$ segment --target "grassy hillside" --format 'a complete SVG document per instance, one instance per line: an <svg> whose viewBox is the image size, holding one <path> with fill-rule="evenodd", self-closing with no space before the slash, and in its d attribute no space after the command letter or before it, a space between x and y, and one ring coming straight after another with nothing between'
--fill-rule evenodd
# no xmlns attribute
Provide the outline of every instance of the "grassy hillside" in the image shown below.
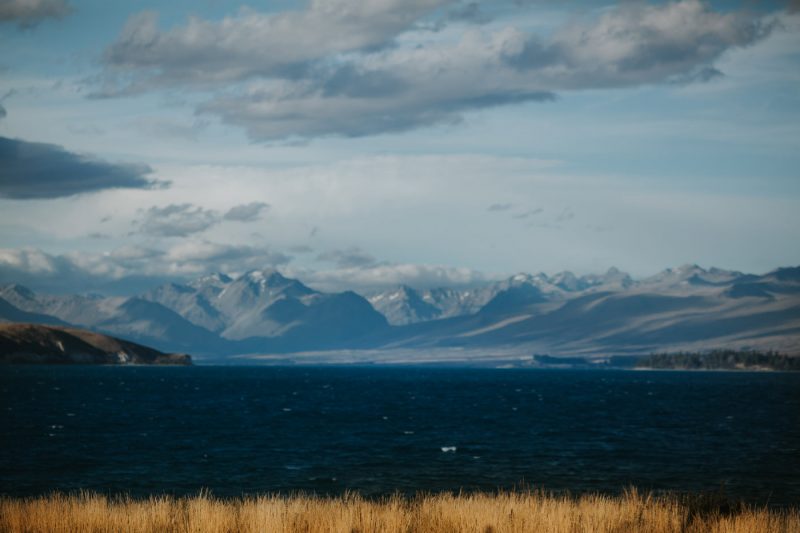
<svg viewBox="0 0 800 533"><path fill-rule="evenodd" d="M223 501L206 495L188 498L155 497L145 500L122 498L114 499L94 494L58 495L29 499L0 499L0 530L12 532L63 532L80 531L107 532L248 532L319 533L466 532L485 533L545 531L555 533L566 532L720 532L733 533L779 531L800 531L800 513L799 509L776 510L735 506L705 498L653 497L630 492L619 498L591 495L578 498L560 497L537 493L517 493L422 496L408 499L399 496L376 501L366 500L354 495L331 499L302 496L267 496Z"/></svg>

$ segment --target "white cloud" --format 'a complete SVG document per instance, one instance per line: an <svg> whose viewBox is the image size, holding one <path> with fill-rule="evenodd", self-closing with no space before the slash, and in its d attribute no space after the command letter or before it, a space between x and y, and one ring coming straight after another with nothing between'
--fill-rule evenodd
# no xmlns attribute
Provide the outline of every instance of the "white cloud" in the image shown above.
<svg viewBox="0 0 800 533"><path fill-rule="evenodd" d="M474 285L498 278L472 269L433 265L407 264L389 264L384 263L363 266L316 271L298 271L297 275L308 285L320 290L331 291L339 291L347 289L366 291L385 289L404 284L417 288L430 288Z"/></svg>
<svg viewBox="0 0 800 533"><path fill-rule="evenodd" d="M55 292L78 292L86 290L100 290L111 285L124 291L127 284L132 290L154 286L168 279L184 279L216 271L239 273L249 270L269 268L288 264L291 257L265 246L230 245L203 241L187 240L164 249L146 247L135 245L126 245L104 253L73 251L63 254L50 254L38 249L0 249L0 282L15 282L31 285L36 288L46 288ZM135 283L128 280L135 279Z"/></svg>
<svg viewBox="0 0 800 533"><path fill-rule="evenodd" d="M287 273L320 290L339 291L348 289L367 290L386 288L404 284L421 287L462 286L473 285L493 278L472 269L432 265L379 263L374 260L328 270L313 270L289 266L292 257L266 247L221 244L205 241L185 241L166 249L158 249L135 246L124 246L107 253L72 252L60 255L49 254L38 249L0 249L0 281L30 284L36 288L44 287L61 292L98 289L117 281L123 282L129 277L145 278L151 287L168 279L186 279L216 271L237 275L250 270L280 267Z"/></svg>
<svg viewBox="0 0 800 533"><path fill-rule="evenodd" d="M746 11L719 12L700 0L685 0L656 5L625 3L604 12L599 17L568 23L547 39L511 26L500 29L467 29L454 41L408 42L392 47L376 47L401 34L440 3L435 1L362 3L343 0L335 3L314 1L307 11L268 14L246 11L217 23L193 19L184 27L160 32L153 15L143 15L131 21L121 37L107 52L109 68L126 70L124 92L168 85L216 89L213 98L198 106L198 111L220 117L224 122L244 128L252 139L263 141L331 136L363 136L459 122L467 111L530 101L551 101L559 91L620 87L705 79L713 69L713 63L727 50L752 44L768 34L773 25Z"/></svg>

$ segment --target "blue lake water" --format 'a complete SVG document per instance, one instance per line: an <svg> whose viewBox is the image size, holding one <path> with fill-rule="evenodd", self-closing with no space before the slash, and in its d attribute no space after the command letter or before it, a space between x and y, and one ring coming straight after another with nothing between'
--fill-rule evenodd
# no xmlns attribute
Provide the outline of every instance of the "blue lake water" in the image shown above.
<svg viewBox="0 0 800 533"><path fill-rule="evenodd" d="M56 490L86 489L142 495L155 493L190 494L206 487L219 496L304 490L335 495L349 489L371 495L400 492L510 488L525 484L552 490L617 492L632 485L645 489L688 491L719 490L751 502L800 503L800 374L764 373L450 369L446 368L244 367L0 367L0 494L33 495Z"/></svg>

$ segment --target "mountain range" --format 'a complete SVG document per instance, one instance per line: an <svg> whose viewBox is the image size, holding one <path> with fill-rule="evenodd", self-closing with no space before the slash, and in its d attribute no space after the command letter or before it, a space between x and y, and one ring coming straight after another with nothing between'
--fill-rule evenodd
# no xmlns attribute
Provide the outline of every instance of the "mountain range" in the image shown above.
<svg viewBox="0 0 800 533"><path fill-rule="evenodd" d="M349 350L368 354L358 361L382 360L384 353L404 353L407 361L415 361L416 354L447 353L446 360L502 354L525 358L535 353L565 356L576 355L596 357L678 350L702 350L714 348L758 348L800 354L800 267L780 268L763 276L686 264L637 281L614 267L601 275L577 276L567 271L557 274L518 274L504 280L470 288L415 289L407 286L363 295L354 292L322 293L274 270L252 271L237 277L217 273L182 284L169 283L130 298L89 295L45 295L13 283L0 286L0 321L82 327L146 344L167 352L189 352L205 358L267 354L329 353L328 363Z"/></svg>

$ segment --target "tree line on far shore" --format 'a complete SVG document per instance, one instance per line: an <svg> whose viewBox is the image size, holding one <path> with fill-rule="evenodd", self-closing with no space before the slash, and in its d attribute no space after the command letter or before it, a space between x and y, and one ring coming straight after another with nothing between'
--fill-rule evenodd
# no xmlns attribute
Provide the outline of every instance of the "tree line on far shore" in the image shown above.
<svg viewBox="0 0 800 533"><path fill-rule="evenodd" d="M792 356L773 351L719 349L706 352L655 353L638 359L634 365L638 368L700 370L724 370L763 369L781 371L800 371L800 357Z"/></svg>

